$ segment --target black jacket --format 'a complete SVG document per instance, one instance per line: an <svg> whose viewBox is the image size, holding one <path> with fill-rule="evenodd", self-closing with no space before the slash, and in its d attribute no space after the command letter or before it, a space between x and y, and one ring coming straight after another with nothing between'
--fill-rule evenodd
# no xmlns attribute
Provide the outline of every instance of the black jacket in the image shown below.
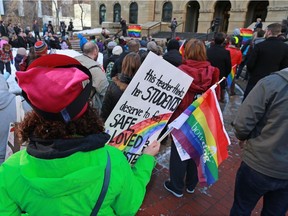
<svg viewBox="0 0 288 216"><path fill-rule="evenodd" d="M164 59L168 62L177 67L181 65L182 63L182 56L179 51L180 50L173 49L169 51L163 55L163 59Z"/></svg>
<svg viewBox="0 0 288 216"><path fill-rule="evenodd" d="M119 74L119 75L112 78L112 81L108 87L104 98L102 107L101 112L101 117L105 122L114 108L125 90L132 79L132 78L121 76L123 74Z"/></svg>
<svg viewBox="0 0 288 216"><path fill-rule="evenodd" d="M223 77L227 77L230 72L232 67L231 62L230 52L220 45L215 45L207 49L207 54L208 60L211 64L212 66L217 67L220 71L220 75L219 79L221 79ZM223 88L227 85L226 84L224 81L220 84L222 89Z"/></svg>
<svg viewBox="0 0 288 216"><path fill-rule="evenodd" d="M247 63L247 68L250 74L250 78L249 83L256 84L259 80L273 72L282 70L288 66L288 45L282 41L275 37L271 37L260 43L255 45L254 49L251 52L249 59Z"/></svg>

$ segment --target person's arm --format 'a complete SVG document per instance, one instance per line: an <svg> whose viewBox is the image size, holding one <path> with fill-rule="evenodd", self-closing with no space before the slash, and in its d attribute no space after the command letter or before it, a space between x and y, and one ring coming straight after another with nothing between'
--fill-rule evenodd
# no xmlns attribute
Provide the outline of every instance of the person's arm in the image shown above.
<svg viewBox="0 0 288 216"><path fill-rule="evenodd" d="M8 188L5 184L5 180L3 171L3 167L0 167L0 215L3 216L19 216L21 215L21 211L20 209L17 205L10 197L7 192L7 188Z"/></svg>
<svg viewBox="0 0 288 216"><path fill-rule="evenodd" d="M246 98L243 103L238 110L237 113L235 120L233 122L236 137L240 140L245 140L249 139L251 133L255 128L257 124L262 118L266 111L267 105L269 101L270 95L272 92L272 90L267 90L267 87L269 87L269 79L265 78L261 80L257 83L257 84L251 91Z"/></svg>
<svg viewBox="0 0 288 216"><path fill-rule="evenodd" d="M249 55L249 58L247 62L247 70L250 71L248 72L252 74L254 69L257 64L255 63L257 62L259 49L257 45L256 44Z"/></svg>
<svg viewBox="0 0 288 216"><path fill-rule="evenodd" d="M143 155L140 156L137 161L133 168L131 169L128 163L123 164L123 169L125 166L125 169L121 170L123 176L125 180L124 184L122 186L120 194L117 196L111 206L114 210L116 215L135 215L141 206L145 196L146 192L146 187L150 180L152 173L152 171L156 163L155 159L153 155L156 155L159 151L160 143L154 141L143 151Z"/></svg>
<svg viewBox="0 0 288 216"><path fill-rule="evenodd" d="M96 92L97 92L100 98L101 102L102 103L106 92L109 84L108 80L107 80L105 72L104 72L99 68L101 67L95 67L90 70L94 70L95 76L91 78L93 78L93 82L95 86L94 87L96 88Z"/></svg>
<svg viewBox="0 0 288 216"><path fill-rule="evenodd" d="M231 58L230 53L229 51L226 52L225 65L225 77L226 77L230 74L232 66L231 62Z"/></svg>
<svg viewBox="0 0 288 216"><path fill-rule="evenodd" d="M112 91L112 87L113 83L111 83L107 89L103 102L103 104L101 110L101 116L104 121L105 122L109 116L115 106L118 101L115 101L114 92Z"/></svg>

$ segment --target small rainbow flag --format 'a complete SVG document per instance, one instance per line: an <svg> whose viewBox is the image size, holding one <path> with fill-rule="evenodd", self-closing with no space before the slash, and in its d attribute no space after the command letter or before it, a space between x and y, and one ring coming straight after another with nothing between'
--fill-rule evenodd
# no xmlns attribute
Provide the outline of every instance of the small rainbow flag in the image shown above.
<svg viewBox="0 0 288 216"><path fill-rule="evenodd" d="M235 66L232 66L231 71L227 77L227 82L228 88L230 88L234 79L235 75L236 75L236 71L237 65L233 65Z"/></svg>
<svg viewBox="0 0 288 216"><path fill-rule="evenodd" d="M253 35L253 31L252 29L244 28L240 28L240 36L241 36L243 37L242 44L244 44L250 39L252 39Z"/></svg>
<svg viewBox="0 0 288 216"><path fill-rule="evenodd" d="M142 27L139 25L132 25L128 27L128 36L131 37L141 37L141 33Z"/></svg>
<svg viewBox="0 0 288 216"><path fill-rule="evenodd" d="M230 140L224 127L222 114L217 99L215 91L217 85L215 84L189 106L179 117L169 124L169 126L174 128L171 133L175 144L180 144L183 148L195 162L198 168L198 176L200 183L206 183L210 185L214 183L218 180L218 168L222 161L224 161L228 156L227 146L230 144Z"/></svg>
<svg viewBox="0 0 288 216"><path fill-rule="evenodd" d="M184 40L181 45L179 49L179 51L183 58L184 58L185 47L184 47L186 40Z"/></svg>

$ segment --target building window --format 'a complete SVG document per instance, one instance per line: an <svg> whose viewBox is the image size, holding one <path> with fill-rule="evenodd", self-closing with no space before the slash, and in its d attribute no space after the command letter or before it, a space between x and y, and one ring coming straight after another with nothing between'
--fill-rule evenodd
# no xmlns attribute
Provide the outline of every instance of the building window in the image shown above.
<svg viewBox="0 0 288 216"><path fill-rule="evenodd" d="M113 21L114 22L120 22L121 16L121 7L119 3L116 3L114 6Z"/></svg>
<svg viewBox="0 0 288 216"><path fill-rule="evenodd" d="M173 10L172 3L170 2L165 2L163 6L162 13L162 21L165 22L171 22L172 18L172 8Z"/></svg>
<svg viewBox="0 0 288 216"><path fill-rule="evenodd" d="M135 2L134 2L130 4L130 11L129 15L130 13L129 19L129 23L136 24L138 23L138 4Z"/></svg>
<svg viewBox="0 0 288 216"><path fill-rule="evenodd" d="M106 6L103 4L101 4L99 10L99 24L102 24L102 22L106 21Z"/></svg>

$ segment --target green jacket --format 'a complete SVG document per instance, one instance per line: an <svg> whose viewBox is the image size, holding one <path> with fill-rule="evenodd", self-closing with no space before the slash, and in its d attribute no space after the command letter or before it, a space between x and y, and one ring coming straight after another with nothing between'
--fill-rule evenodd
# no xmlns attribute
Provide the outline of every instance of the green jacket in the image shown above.
<svg viewBox="0 0 288 216"><path fill-rule="evenodd" d="M98 215L135 215L142 203L146 192L146 186L150 179L155 163L154 157L147 155L141 155L133 168L131 168L122 152L114 147L107 145L99 149L88 151L83 149L66 157L51 159L38 158L27 153L29 149L21 151L11 156L0 168L0 215L21 215L21 212L27 212L30 216L60 215L90 215L101 191L107 159L107 150L111 159L111 175L109 187L105 198Z"/></svg>

